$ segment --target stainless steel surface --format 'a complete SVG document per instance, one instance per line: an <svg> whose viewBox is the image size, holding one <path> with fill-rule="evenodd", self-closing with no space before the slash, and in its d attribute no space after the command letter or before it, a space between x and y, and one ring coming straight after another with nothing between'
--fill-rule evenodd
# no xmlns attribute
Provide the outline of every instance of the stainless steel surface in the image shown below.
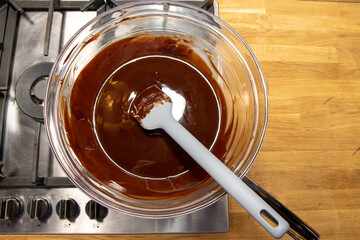
<svg viewBox="0 0 360 240"><path fill-rule="evenodd" d="M213 1L213 3L214 15L219 17L220 13L219 12L219 6L217 1Z"/></svg>
<svg viewBox="0 0 360 240"><path fill-rule="evenodd" d="M28 16L31 21L21 15L19 22L18 33L13 62L13 67L11 83L7 101L7 110L5 116L4 143L4 151L3 160L5 163L4 169L4 174L14 176L29 176L29 169L23 166L24 162L30 162L30 167L33 154L35 130L37 122L30 118L21 111L16 100L15 92L15 88L20 78L25 71L36 64L44 62L54 62L57 55L61 47L60 42L65 43L78 28L97 15L93 12L74 12L67 14L63 14L59 12L54 12L51 34L50 47L48 56L43 56L43 42L41 39L46 28L47 16L47 12L43 11L41 12L28 12ZM45 129L42 124L40 138L39 171L39 176L66 176L51 153ZM82 15L78 18L73 17L77 15Z"/></svg>
<svg viewBox="0 0 360 240"><path fill-rule="evenodd" d="M101 234L105 233L109 234L130 233L128 234L155 233L186 233L209 232L220 232L227 231L229 226L226 220L228 211L227 204L227 198L224 198L211 207L201 210L195 214L191 214L180 217L165 219L147 219L132 217L110 210L102 222L96 220L92 220L85 214L85 204L91 200L76 188L60 188L58 189L39 189L35 192L31 189L0 190L1 197L16 197L22 200L24 207L19 217L13 220L0 220L0 232L3 234L42 233L48 233L67 234L74 233ZM50 216L42 220L36 219L30 219L26 209L31 200L40 197L49 201L51 208ZM61 200L70 198L74 199L79 205L80 213L73 221L65 219L61 221L55 211L56 204Z"/></svg>
<svg viewBox="0 0 360 240"><path fill-rule="evenodd" d="M96 4L101 5L97 11L92 4L88 7L91 11L74 11L80 1L59 1L54 6L55 11L49 15L48 9L50 1L31 1L10 1L22 10L17 12L12 7L5 5L0 10L0 19L9 19L4 23L0 22L0 26L6 26L5 36L1 44L3 48L0 57L0 111L3 107L5 112L0 112L0 136L1 149L0 170L0 199L16 198L21 204L20 214L13 219L0 219L0 234L34 234L38 233L59 234L82 233L86 234L161 233L189 233L212 232L225 232L229 230L228 207L227 196L211 206L195 213L180 217L159 220L137 218L128 216L109 209L105 219L90 219L85 210L86 204L91 200L70 182L54 157L49 146L45 128L41 118L22 111L17 100L16 86L24 73L38 64L49 63L53 62L63 46L78 29L106 8L104 2L96 0ZM60 220L56 212L56 206L59 200L73 198L79 206L78 216L70 220L66 219ZM41 99L44 95L44 84L46 77L41 76L33 83L27 83L32 89L28 89L25 95L30 93ZM48 204L50 208L49 212L38 212L39 200L44 204ZM39 110L43 106L40 100L35 107ZM0 217L4 213L0 205ZM113 5L120 4L117 0Z"/></svg>

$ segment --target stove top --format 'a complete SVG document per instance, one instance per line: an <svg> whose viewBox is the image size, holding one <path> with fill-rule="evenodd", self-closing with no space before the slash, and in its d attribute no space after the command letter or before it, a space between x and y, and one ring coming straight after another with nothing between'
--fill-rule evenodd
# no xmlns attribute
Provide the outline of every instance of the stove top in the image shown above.
<svg viewBox="0 0 360 240"><path fill-rule="evenodd" d="M61 49L71 36L83 25L94 17L110 8L130 1L98 0L87 1L23 0L0 0L0 157L0 234L29 234L46 233L50 234L69 233L101 234L150 233L183 233L224 232L228 231L228 205L226 196L211 206L192 214L168 219L145 219L128 216L106 208L91 200L71 183L51 152L43 122L43 104L48 75L55 60ZM194 4L218 15L217 1L207 1L187 1L187 3Z"/></svg>

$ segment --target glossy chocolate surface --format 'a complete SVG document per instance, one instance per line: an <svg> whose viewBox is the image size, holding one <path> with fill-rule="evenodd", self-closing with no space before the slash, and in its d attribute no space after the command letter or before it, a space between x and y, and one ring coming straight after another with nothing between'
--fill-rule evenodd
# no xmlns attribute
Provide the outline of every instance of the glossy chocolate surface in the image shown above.
<svg viewBox="0 0 360 240"><path fill-rule="evenodd" d="M129 106L136 95L150 86L157 86L171 97L177 112L180 123L207 147L219 158L223 160L226 154L226 134L225 130L226 112L222 111L225 101L220 89L209 68L200 56L191 49L191 42L175 37L143 35L123 39L108 46L96 55L79 74L73 87L70 100L70 112L65 114L65 126L70 146L83 166L94 178L113 189L136 198L164 198L180 196L200 188L208 176L174 141L161 130L149 131L144 130L129 114Z"/></svg>

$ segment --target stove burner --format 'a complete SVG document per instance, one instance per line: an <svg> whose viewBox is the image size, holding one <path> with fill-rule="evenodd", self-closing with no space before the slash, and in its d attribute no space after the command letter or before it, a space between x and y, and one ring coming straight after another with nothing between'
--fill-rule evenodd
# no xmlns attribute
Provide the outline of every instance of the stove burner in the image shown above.
<svg viewBox="0 0 360 240"><path fill-rule="evenodd" d="M42 121L43 119L43 104L45 96L46 86L47 82L53 63L49 62L44 62L32 66L23 72L16 86L16 92L15 94L17 102L21 110L26 114L34 119Z"/></svg>

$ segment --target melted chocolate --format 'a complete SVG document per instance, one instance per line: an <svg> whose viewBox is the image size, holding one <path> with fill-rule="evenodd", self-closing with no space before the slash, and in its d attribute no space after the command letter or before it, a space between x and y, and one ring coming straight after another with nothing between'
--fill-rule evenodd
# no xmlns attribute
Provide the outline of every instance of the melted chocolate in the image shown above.
<svg viewBox="0 0 360 240"><path fill-rule="evenodd" d="M171 98L163 92L162 91L161 89L156 86L150 86L139 93L136 97L132 102L129 111L130 109L130 115L134 118L142 125L142 120L150 113L152 109L160 104L162 104L165 102L172 103Z"/></svg>
<svg viewBox="0 0 360 240"><path fill-rule="evenodd" d="M177 96L181 96L186 102L179 122L208 148L212 147L212 152L223 161L226 154L226 134L225 130L226 112L221 110L224 106L224 97L209 68L199 55L191 49L191 43L175 37L143 35L123 39L108 46L96 55L80 73L73 87L70 99L70 114L65 114L65 127L68 134L69 143L82 165L91 175L103 184L136 198L166 198L182 195L200 188L208 176L173 140L162 131L145 131L129 114L129 108L132 101L137 94L150 86L156 86L162 89L167 89Z"/></svg>

